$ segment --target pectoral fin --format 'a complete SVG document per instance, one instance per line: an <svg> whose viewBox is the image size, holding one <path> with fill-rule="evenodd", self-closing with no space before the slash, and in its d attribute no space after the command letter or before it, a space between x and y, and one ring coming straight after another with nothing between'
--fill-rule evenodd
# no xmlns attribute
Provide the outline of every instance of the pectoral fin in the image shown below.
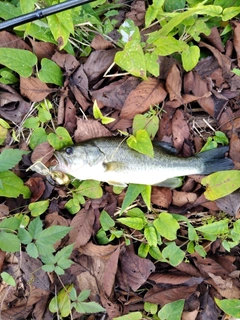
<svg viewBox="0 0 240 320"><path fill-rule="evenodd" d="M113 162L104 162L103 164L105 171L118 171L124 168L125 167L124 163L116 161L111 161Z"/></svg>
<svg viewBox="0 0 240 320"><path fill-rule="evenodd" d="M161 182L157 184L155 184L155 186L166 187L173 189L180 187L182 184L182 178L181 178L175 177L177 178L170 178Z"/></svg>

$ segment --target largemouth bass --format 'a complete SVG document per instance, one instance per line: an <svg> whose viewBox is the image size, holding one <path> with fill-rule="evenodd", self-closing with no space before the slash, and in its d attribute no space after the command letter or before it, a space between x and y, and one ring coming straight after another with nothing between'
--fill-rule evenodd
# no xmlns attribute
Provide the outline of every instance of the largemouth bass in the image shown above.
<svg viewBox="0 0 240 320"><path fill-rule="evenodd" d="M81 180L85 180L92 179L108 183L112 185L125 186L129 183L152 185L160 185L175 188L179 183L179 178L176 177L194 174L209 174L213 172L232 169L234 166L233 162L229 158L225 158L225 154L228 150L228 147L221 147L200 153L192 157L186 158L179 157L175 155L173 150L166 145L154 144L154 158L142 154L130 148L122 138L110 137L112 138L99 138L86 141L76 145L67 147L54 153L59 164L49 169L63 172Z"/></svg>

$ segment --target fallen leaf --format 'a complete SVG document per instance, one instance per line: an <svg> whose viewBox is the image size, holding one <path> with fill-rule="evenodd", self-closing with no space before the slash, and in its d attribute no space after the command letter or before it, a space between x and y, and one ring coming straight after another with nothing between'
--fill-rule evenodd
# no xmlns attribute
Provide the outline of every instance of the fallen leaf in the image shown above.
<svg viewBox="0 0 240 320"><path fill-rule="evenodd" d="M96 120L84 120L81 118L77 118L77 128L74 134L74 138L76 142L77 143L90 139L100 137L105 137L113 135L101 124L101 123Z"/></svg>
<svg viewBox="0 0 240 320"><path fill-rule="evenodd" d="M51 93L57 90L51 89L44 83L37 78L31 77L26 78L20 77L20 86L21 94L28 99L33 102L38 102L43 100Z"/></svg>

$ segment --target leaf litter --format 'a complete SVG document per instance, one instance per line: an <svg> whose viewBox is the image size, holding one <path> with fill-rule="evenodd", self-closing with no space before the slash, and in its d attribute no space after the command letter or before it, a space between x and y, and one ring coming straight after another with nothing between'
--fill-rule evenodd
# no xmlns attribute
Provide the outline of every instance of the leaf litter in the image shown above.
<svg viewBox="0 0 240 320"><path fill-rule="evenodd" d="M119 76L120 71L115 65L111 70L111 76L105 76L112 65L117 51L113 43L96 34L91 44L94 50L88 57L81 59L60 50L54 44L32 40L26 41L6 31L0 33L0 47L28 50L35 53L39 63L45 58L52 60L64 71L64 82L61 88L42 82L36 77L20 78L19 90L9 85L0 84L0 116L5 120L20 126L31 111L31 105L47 98L56 103L54 121L68 130L76 143L92 138L115 135L118 130L131 132L132 122L135 115L149 111L151 106L162 104L162 112L157 136L159 140L172 143L181 156L190 156L201 149L207 137L213 134L218 128L225 133L230 142L229 156L234 161L236 168L240 169L239 142L240 123L239 118L239 99L240 77L232 73L232 69L239 66L240 46L239 21L233 21L232 25L234 38L223 45L217 28L213 28L210 35L204 37L199 46L207 51L207 57L202 59L192 71L184 72L178 61L171 57L160 58L161 66L160 78L153 77L143 81L136 77L128 75ZM64 207L70 197L67 187L53 186L41 175L24 171L29 165L39 159L45 164L49 164L54 150L48 142L44 141L35 148L30 157L25 156L19 168L15 167L14 172L23 179L32 193L29 201L19 197L15 199L1 197L0 212L1 219L36 201L51 199L51 203L43 219L46 226L59 225L72 227L70 233L56 244L59 249L74 242L74 249L71 258L74 263L68 268L63 276L58 277L51 273L46 273L41 269L42 261L30 257L26 252L11 254L0 253L0 271L7 271L17 282L16 288L0 282L1 319L17 317L26 319L32 315L37 319L53 319L48 307L50 297L64 285L72 284L81 291L91 289L90 300L101 303L110 319L135 310L142 310L145 302L155 303L162 306L180 299L185 299L183 319L218 319L220 312L213 298L240 299L240 292L238 246L227 252L218 239L211 242L204 239L203 245L207 252L207 257L203 258L195 252L187 254L187 260L174 267L165 261L155 260L149 257L141 258L137 255L137 243L132 239L128 247L122 239L114 244L101 245L97 244L96 235L101 226L99 219L101 211L105 209L113 219L117 208L121 207L125 194L125 189L119 195L115 193L112 186L103 185L103 196L99 199L88 199L73 217ZM156 210L184 214L196 224L205 216L218 217L221 209L234 218L239 219L239 191L211 202L206 199L200 184L201 177L192 176L185 179L182 186L176 190L163 187L152 187L151 201ZM134 1L129 12L125 14L125 18L131 18L137 26L143 26L146 9L144 1ZM92 106L95 99L103 114L115 118L113 123L105 125L94 119ZM27 148L8 136L1 150L14 147ZM176 244L184 246L184 237L187 231L183 223ZM138 232L125 228L126 234L136 236ZM142 200L138 197L136 205L143 206ZM75 312L72 317L76 318L80 316ZM234 59L234 49L238 59Z"/></svg>

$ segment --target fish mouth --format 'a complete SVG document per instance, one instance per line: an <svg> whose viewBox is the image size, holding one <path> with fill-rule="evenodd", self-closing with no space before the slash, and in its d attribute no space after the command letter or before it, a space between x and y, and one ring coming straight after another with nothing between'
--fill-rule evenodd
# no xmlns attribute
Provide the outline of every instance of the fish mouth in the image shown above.
<svg viewBox="0 0 240 320"><path fill-rule="evenodd" d="M54 154L54 161L53 159L54 165L49 168L50 170L51 171L55 170L64 171L68 168L69 165L66 159L62 156L60 152L55 151Z"/></svg>

